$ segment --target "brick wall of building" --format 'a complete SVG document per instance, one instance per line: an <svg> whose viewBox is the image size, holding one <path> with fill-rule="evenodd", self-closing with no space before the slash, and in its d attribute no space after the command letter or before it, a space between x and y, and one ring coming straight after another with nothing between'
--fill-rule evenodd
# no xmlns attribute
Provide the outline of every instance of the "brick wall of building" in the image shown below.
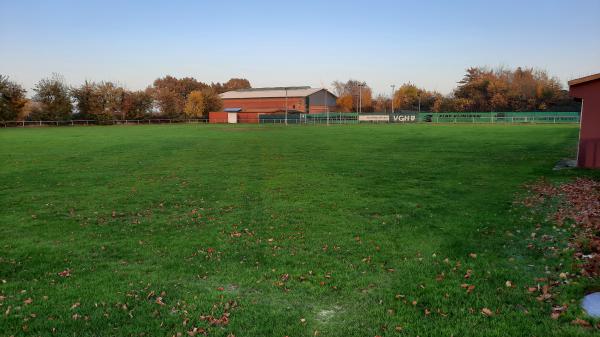
<svg viewBox="0 0 600 337"><path fill-rule="evenodd" d="M242 108L242 111L246 111L258 109L281 109L281 111L285 111L285 98L248 98L244 99L223 99L223 108ZM287 101L288 103L288 110L297 110L303 112L306 110L305 101L305 97L288 97Z"/></svg>

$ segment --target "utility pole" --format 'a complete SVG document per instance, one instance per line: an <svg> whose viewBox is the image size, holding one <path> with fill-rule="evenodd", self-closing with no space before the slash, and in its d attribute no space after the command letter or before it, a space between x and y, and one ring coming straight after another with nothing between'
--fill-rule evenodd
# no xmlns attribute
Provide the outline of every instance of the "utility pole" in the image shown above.
<svg viewBox="0 0 600 337"><path fill-rule="evenodd" d="M362 113L362 83L359 88L359 113Z"/></svg>
<svg viewBox="0 0 600 337"><path fill-rule="evenodd" d="M288 89L287 87L283 88L285 89L285 124L287 127L288 123Z"/></svg>
<svg viewBox="0 0 600 337"><path fill-rule="evenodd" d="M327 122L327 126L329 126L329 104L328 106L329 95L328 97L329 92L324 87L325 93L325 100L326 112Z"/></svg>
<svg viewBox="0 0 600 337"><path fill-rule="evenodd" d="M421 95L419 92L418 99L418 111L420 115L421 109Z"/></svg>
<svg viewBox="0 0 600 337"><path fill-rule="evenodd" d="M394 101L395 89L395 85L391 85L392 90L391 101L391 112L393 115L394 111Z"/></svg>
<svg viewBox="0 0 600 337"><path fill-rule="evenodd" d="M359 91L359 102L358 113L360 114L362 111L362 88L364 85L364 83L360 83L359 85L358 83Z"/></svg>

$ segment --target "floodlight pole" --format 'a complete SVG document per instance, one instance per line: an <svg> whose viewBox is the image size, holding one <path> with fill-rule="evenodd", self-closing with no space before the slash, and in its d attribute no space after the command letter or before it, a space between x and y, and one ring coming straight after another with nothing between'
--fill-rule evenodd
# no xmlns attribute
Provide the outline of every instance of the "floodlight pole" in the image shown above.
<svg viewBox="0 0 600 337"><path fill-rule="evenodd" d="M394 114L394 101L395 89L395 85L391 85L392 90L391 101L391 113Z"/></svg>
<svg viewBox="0 0 600 337"><path fill-rule="evenodd" d="M288 123L288 89L287 87L283 88L285 89L285 124L287 127Z"/></svg>
<svg viewBox="0 0 600 337"><path fill-rule="evenodd" d="M362 87L366 86L366 83L364 82L358 84L359 90L359 105L358 110L359 114L362 113Z"/></svg>
<svg viewBox="0 0 600 337"><path fill-rule="evenodd" d="M326 112L327 122L327 126L329 126L329 114L328 97L328 92L324 87L325 91L325 100Z"/></svg>
<svg viewBox="0 0 600 337"><path fill-rule="evenodd" d="M362 88L363 84L358 84L359 90L359 102L358 113L360 114L362 111Z"/></svg>

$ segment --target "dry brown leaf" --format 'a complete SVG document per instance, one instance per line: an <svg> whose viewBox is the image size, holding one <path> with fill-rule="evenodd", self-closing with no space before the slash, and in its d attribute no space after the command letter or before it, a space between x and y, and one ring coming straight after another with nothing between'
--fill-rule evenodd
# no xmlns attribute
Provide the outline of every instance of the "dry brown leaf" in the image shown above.
<svg viewBox="0 0 600 337"><path fill-rule="evenodd" d="M483 308L481 311L485 316L490 317L494 315L494 314L491 310L487 308Z"/></svg>
<svg viewBox="0 0 600 337"><path fill-rule="evenodd" d="M591 327L591 323L586 320L582 320L584 319L577 318L571 322L571 324L576 325L578 325L584 327Z"/></svg>
<svg viewBox="0 0 600 337"><path fill-rule="evenodd" d="M64 277L70 277L70 274L72 272L68 269L64 269L66 270L57 273L59 276Z"/></svg>

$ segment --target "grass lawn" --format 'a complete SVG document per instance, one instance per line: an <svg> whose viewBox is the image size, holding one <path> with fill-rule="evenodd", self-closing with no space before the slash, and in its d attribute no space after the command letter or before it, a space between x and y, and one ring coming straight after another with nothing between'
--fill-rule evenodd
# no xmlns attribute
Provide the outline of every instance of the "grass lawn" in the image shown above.
<svg viewBox="0 0 600 337"><path fill-rule="evenodd" d="M540 277L553 277L570 268L568 258L551 259L527 247L527 239L537 219L513 204L525 190L522 186L543 177L556 181L595 173L579 170L551 171L556 160L575 156L578 128L572 125L497 126L491 125L418 125L302 126L279 127L186 125L12 129L0 129L0 282L0 335L83 336L164 336L201 334L203 328L209 336L472 336L588 336L598 332L569 324L582 314L576 303L591 280L579 280L573 288L565 287L559 300L572 303L564 319L550 319L551 302L539 301L526 290Z"/></svg>

